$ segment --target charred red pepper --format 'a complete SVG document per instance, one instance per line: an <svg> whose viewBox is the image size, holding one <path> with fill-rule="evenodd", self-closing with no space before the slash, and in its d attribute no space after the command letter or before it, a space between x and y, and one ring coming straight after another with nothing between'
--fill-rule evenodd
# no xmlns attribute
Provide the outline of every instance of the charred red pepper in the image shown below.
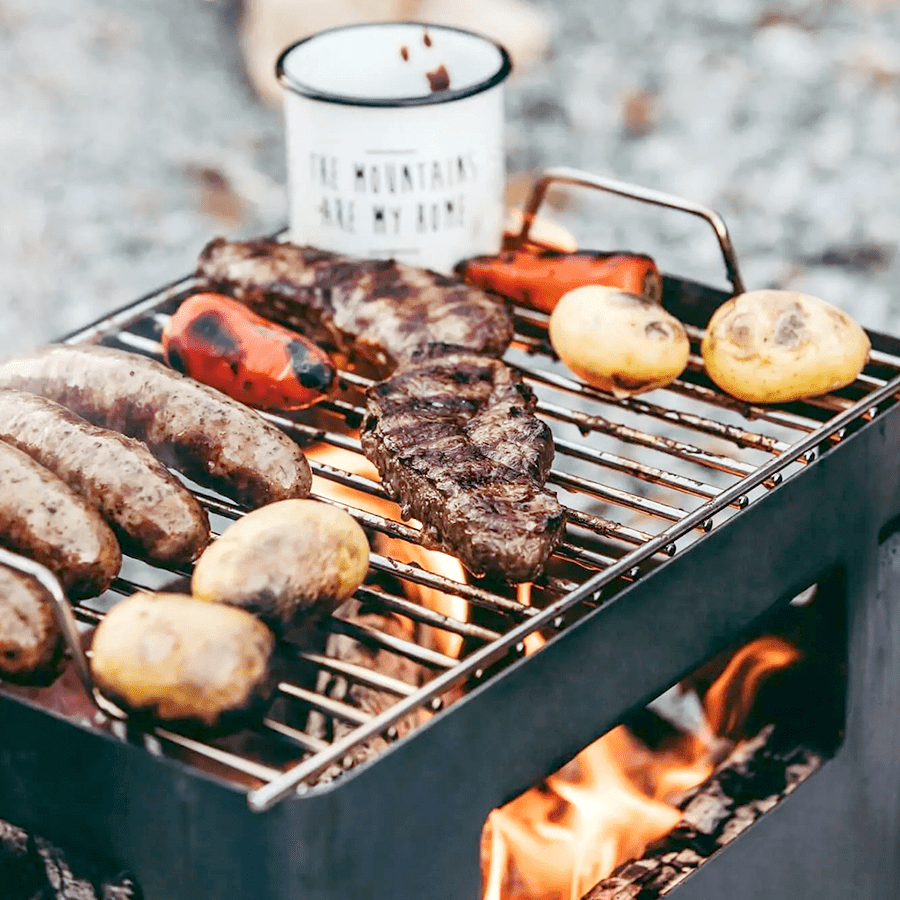
<svg viewBox="0 0 900 900"><path fill-rule="evenodd" d="M221 294L208 292L192 296L183 302L163 329L162 342L167 362L175 369L215 388L240 401L256 408L290 410L306 408L321 400L328 393L335 381L335 368L327 354L300 334L260 317L238 301Z"/></svg>
<svg viewBox="0 0 900 900"><path fill-rule="evenodd" d="M456 268L457 274L470 284L483 288L535 309L550 313L562 295L575 288L590 284L597 284L615 287L630 293L642 295L658 302L662 295L662 279L656 264L649 256L629 253L584 251L564 252L553 250L528 249L504 251L496 255L475 257L462 261Z"/></svg>

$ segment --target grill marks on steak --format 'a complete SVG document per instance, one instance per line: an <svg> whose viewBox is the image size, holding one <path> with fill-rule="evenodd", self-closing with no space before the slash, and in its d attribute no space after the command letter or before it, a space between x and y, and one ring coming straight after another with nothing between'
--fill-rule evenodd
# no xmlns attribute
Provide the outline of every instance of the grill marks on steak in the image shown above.
<svg viewBox="0 0 900 900"><path fill-rule="evenodd" d="M435 348L369 389L361 439L364 452L378 467L385 487L402 504L403 514L420 520L428 536L459 557L473 573L501 576L512 582L534 581L561 537L565 512L554 495L542 487L554 455L551 430L532 413L536 402L530 389L502 361L474 353Z"/></svg>
<svg viewBox="0 0 900 900"><path fill-rule="evenodd" d="M265 317L295 329L317 342L329 345L345 356L355 355L372 363L383 375L434 344L446 344L493 356L503 355L513 335L513 323L505 301L455 279L390 260L360 259L265 238L239 242L218 238L209 243L200 254L197 274L213 288L234 296Z"/></svg>

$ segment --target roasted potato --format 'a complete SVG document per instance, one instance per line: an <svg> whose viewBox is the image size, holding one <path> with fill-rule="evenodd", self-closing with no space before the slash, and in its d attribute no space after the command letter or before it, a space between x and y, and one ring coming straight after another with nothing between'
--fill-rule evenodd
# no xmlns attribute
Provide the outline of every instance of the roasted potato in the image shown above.
<svg viewBox="0 0 900 900"><path fill-rule="evenodd" d="M195 566L191 584L192 595L202 600L234 605L255 613L277 629L289 627L306 618L327 615L354 592L366 576L369 559L369 548L365 532L347 512L314 500L285 500L254 510L232 524L205 550Z"/></svg>
<svg viewBox="0 0 900 900"><path fill-rule="evenodd" d="M702 354L709 377L725 392L741 400L756 403L782 403L820 395L852 383L865 365L871 345L863 329L843 311L813 296L782 290L762 290L740 294L723 303L711 317L702 344Z"/></svg>
<svg viewBox="0 0 900 900"><path fill-rule="evenodd" d="M549 318L549 335L552 346L562 361L575 374L590 385L610 392L617 396L629 396L666 385L676 378L686 367L689 354L689 340L681 323L657 303L644 297L603 285L586 285L563 294Z"/></svg>
<svg viewBox="0 0 900 900"><path fill-rule="evenodd" d="M266 699L269 688L269 666L275 636L261 621L243 610L209 604L183 594L140 592L118 602L96 628L92 643L91 670L98 688L110 699L132 713L148 713L161 720L208 727L224 726L255 710Z"/></svg>

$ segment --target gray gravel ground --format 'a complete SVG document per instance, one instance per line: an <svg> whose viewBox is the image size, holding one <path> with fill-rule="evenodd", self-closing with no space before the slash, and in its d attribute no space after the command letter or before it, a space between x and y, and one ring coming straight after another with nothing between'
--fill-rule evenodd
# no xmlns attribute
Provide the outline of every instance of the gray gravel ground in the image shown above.
<svg viewBox="0 0 900 900"><path fill-rule="evenodd" d="M812 292L845 308L870 328L900 333L900 165L900 1L891 0L768 3L763 0L638 0L630 4L577 0L534 0L553 13L556 26L548 59L518 74L508 87L508 163L511 174L567 164L681 195L716 209L729 225L748 287L787 286ZM260 104L245 83L235 35L236 0L0 0L0 356L46 341L189 271L201 246L214 234L249 235L274 230L286 221L281 111ZM722 269L712 232L698 220L581 191L556 213L587 245L652 252L667 271L720 282Z"/></svg>

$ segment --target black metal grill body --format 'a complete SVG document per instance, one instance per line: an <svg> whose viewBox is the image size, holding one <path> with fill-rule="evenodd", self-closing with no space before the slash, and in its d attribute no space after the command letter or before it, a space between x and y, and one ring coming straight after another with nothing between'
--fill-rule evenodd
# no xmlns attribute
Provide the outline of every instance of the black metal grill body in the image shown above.
<svg viewBox="0 0 900 900"><path fill-rule="evenodd" d="M847 515L827 526L835 531L827 540L830 559L844 570L848 620L846 721L841 745L835 757L731 846L714 856L677 890L678 900L707 900L718 896L754 900L801 897L836 898L887 898L900 896L900 710L897 700L900 671L900 524L896 518L898 506L897 421L892 415L865 438L858 458L846 460L853 468L842 476L856 481L860 495L853 503L849 488L841 492ZM826 540L818 521L805 523L813 535ZM805 570L826 559L810 550L810 564L798 563ZM822 507L834 494L822 485Z"/></svg>
<svg viewBox="0 0 900 900"><path fill-rule="evenodd" d="M676 890L686 897L900 897L900 788L898 691L900 687L900 617L894 612L900 579L896 540L884 531L900 514L900 408L894 405L832 445L827 442L816 459L743 510L557 634L539 652L503 668L413 733L335 782L288 798L265 813L251 812L242 789L132 744L79 726L0 693L0 816L63 845L84 849L133 874L149 900L251 900L321 900L350 897L470 900L480 895L479 840L488 813L550 773L603 733L747 631L761 617L816 580L838 571L846 578L850 645L846 735L837 756L784 803ZM725 294L670 283L666 302L683 320L702 325ZM874 336L874 346L896 354L898 342Z"/></svg>

